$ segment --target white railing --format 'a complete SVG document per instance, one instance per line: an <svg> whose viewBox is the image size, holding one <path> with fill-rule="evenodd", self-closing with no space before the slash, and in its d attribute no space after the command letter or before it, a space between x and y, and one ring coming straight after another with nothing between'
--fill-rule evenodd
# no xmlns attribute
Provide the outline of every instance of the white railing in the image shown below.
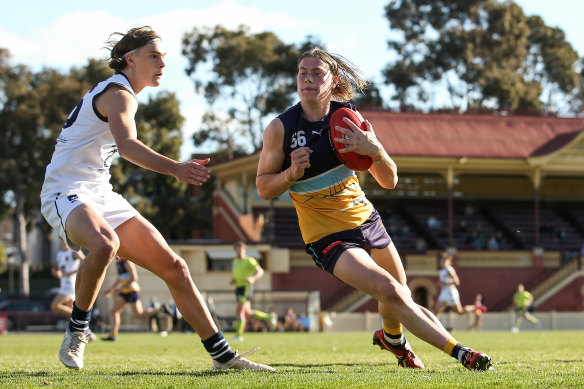
<svg viewBox="0 0 584 389"><path fill-rule="evenodd" d="M522 320L520 330L522 331L539 330L584 330L584 312L536 312L532 314L539 319L539 325L537 326L524 319ZM382 328L381 318L378 313L331 313L332 325L327 331L334 332L373 331ZM483 314L482 327L482 331L509 331L515 322L515 314L512 312L488 312ZM466 331L468 327L474 320L474 316L470 314L458 315L454 313L442 314L440 318L445 327L451 328L456 331Z"/></svg>

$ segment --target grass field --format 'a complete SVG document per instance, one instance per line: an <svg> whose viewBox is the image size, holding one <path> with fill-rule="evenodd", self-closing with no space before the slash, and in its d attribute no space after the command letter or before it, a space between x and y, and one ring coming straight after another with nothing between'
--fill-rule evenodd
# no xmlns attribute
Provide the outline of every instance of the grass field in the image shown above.
<svg viewBox="0 0 584 389"><path fill-rule="evenodd" d="M62 334L11 334L0 337L0 388L7 388L209 388L460 388L584 388L584 331L549 332L525 332L515 335L503 332L455 333L455 338L464 344L488 353L493 359L495 371L486 372L469 372L452 358L409 335L410 343L427 368L423 371L415 371L398 368L394 356L371 345L371 333L246 333L244 342L231 344L242 352L258 346L262 347L249 359L271 365L278 370L274 372L211 371L211 362L196 334L171 333L168 337L147 333L121 333L116 343L97 341L86 346L85 367L82 371L67 370L58 360L57 354L62 338Z"/></svg>

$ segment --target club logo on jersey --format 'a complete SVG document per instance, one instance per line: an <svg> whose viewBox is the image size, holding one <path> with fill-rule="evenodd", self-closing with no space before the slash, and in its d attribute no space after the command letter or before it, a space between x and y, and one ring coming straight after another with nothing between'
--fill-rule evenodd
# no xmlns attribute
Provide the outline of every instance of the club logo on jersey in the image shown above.
<svg viewBox="0 0 584 389"><path fill-rule="evenodd" d="M68 195L67 198L71 203L73 203L78 200L78 195L74 194L70 195Z"/></svg>

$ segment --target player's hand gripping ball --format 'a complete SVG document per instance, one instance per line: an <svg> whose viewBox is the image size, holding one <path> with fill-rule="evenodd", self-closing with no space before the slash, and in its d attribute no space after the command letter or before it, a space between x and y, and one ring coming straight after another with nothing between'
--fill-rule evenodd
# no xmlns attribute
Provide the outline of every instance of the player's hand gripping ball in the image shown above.
<svg viewBox="0 0 584 389"><path fill-rule="evenodd" d="M365 121L361 121L361 120L354 111L348 108L338 108L332 115L329 122L330 128L329 134L331 144L339 160L350 169L356 171L367 171L372 164L372 158L366 155L362 155L354 152L342 153L338 151L347 146L345 144L335 141L335 138L349 138L348 136L336 130L336 126L352 130L347 123L343 121L344 116L349 119L364 131L368 131Z"/></svg>

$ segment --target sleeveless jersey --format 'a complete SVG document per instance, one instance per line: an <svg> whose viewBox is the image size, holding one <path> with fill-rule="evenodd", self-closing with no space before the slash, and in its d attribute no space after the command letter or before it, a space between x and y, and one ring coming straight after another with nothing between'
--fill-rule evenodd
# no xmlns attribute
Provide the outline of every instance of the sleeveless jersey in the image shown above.
<svg viewBox="0 0 584 389"><path fill-rule="evenodd" d="M290 187L289 192L295 206L303 239L306 244L314 242L333 233L358 227L370 216L373 210L373 206L366 198L360 186L355 172L342 164L335 154L329 138L329 121L333 112L342 107L355 108L352 104L332 101L329 112L321 121L310 122L303 118L301 114L302 109L300 103L288 109L278 117L283 123L285 130L283 148L286 157L281 170L288 168L291 164L290 153L296 148L305 146L311 148L310 160L311 166L305 170L304 176Z"/></svg>
<svg viewBox="0 0 584 389"><path fill-rule="evenodd" d="M449 271L453 267L449 266L442 269L439 272L439 279L442 284L454 284L454 279L451 275Z"/></svg>
<svg viewBox="0 0 584 389"><path fill-rule="evenodd" d="M70 275L65 274L73 271L77 271L79 267L80 260L73 257L73 250L66 250L57 252L56 257L56 263L58 268L61 272L62 276L60 280L60 290L63 291L72 290L74 291L77 273L76 272Z"/></svg>
<svg viewBox="0 0 584 389"><path fill-rule="evenodd" d="M95 98L104 93L110 84L115 84L123 87L136 97L128 79L122 74L117 74L99 83L87 93L72 111L62 129L57 141L51 162L46 168L45 179L41 192L41 196L63 192L68 189L86 188L92 190L102 187L111 190L109 167L117 151L117 146L109 127L108 120L99 113L95 105Z"/></svg>
<svg viewBox="0 0 584 389"><path fill-rule="evenodd" d="M118 273L119 279L123 281L131 279L131 275L128 271L125 266L126 260L118 260L116 263L116 268ZM125 284L120 291L123 293L129 293L141 290L140 289L139 284L135 281L130 282Z"/></svg>

